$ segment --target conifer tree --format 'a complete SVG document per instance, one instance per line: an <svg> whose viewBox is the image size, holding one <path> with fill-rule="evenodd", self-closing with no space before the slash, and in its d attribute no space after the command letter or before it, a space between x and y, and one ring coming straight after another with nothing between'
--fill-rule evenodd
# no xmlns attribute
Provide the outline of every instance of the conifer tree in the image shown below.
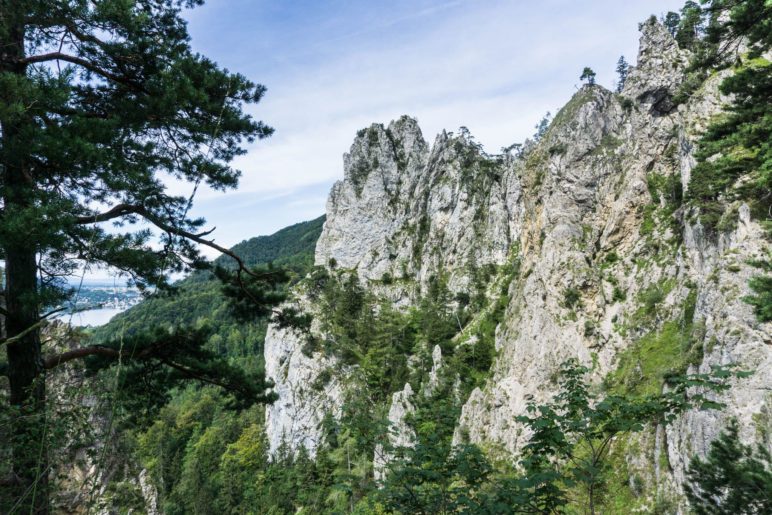
<svg viewBox="0 0 772 515"><path fill-rule="evenodd" d="M734 65L735 71L720 84L720 91L732 99L725 115L717 118L708 128L699 142L697 164L692 172L688 193L689 200L699 208L702 224L710 230L718 229L721 221L727 218L726 208L729 203L740 200L748 204L754 217L769 228L772 224L772 105L772 66L765 57L772 47L772 4L764 0L715 0L701 11L708 21L694 22L695 26L706 26L704 38L696 48L692 70L704 78L712 71ZM763 321L772 319L772 279L768 274L772 267L768 258L755 263L767 275L760 275L749 283L754 294L746 299L752 304L759 319ZM700 8L689 5L692 10Z"/></svg>
<svg viewBox="0 0 772 515"><path fill-rule="evenodd" d="M629 71L629 66L624 57L621 55L617 63L616 71L618 75L618 81L616 89L617 93L621 92L626 82Z"/></svg>
<svg viewBox="0 0 772 515"><path fill-rule="evenodd" d="M580 80L586 80L588 85L593 85L595 84L595 80L596 74L591 68L587 67L585 67L580 77Z"/></svg>
<svg viewBox="0 0 772 515"><path fill-rule="evenodd" d="M164 286L166 273L182 271L202 262L195 244L207 245L235 258L240 278L270 276L247 269L236 255L214 243L202 229L203 220L188 217L191 199L169 193L164 177L225 190L236 186L240 174L228 162L244 151L241 143L270 135L273 129L245 114L243 105L259 102L266 88L217 66L214 62L192 51L181 10L201 5L204 0L116 0L86 1L0 0L0 256L5 262L5 287L2 311L11 409L15 416L12 443L13 475L3 482L12 486L20 513L46 513L48 465L43 449L46 370L65 361L62 356L44 356L40 333L49 308L67 299L68 291L62 280L87 264L110 267L126 274L138 287ZM179 353L201 348L199 343L185 339L186 345L174 346L180 337L158 334L141 342L141 354L151 362L173 368L179 376L221 382L196 370L208 366L205 353L181 360ZM92 356L129 359L132 355L106 346L80 349L66 357L70 359ZM161 233L162 247L154 249L151 228ZM217 374L233 372L223 362Z"/></svg>
<svg viewBox="0 0 772 515"><path fill-rule="evenodd" d="M702 10L698 3L691 0L687 0L682 8L678 26L675 32L675 38L681 48L688 49L692 49L696 44L703 30L702 15Z"/></svg>
<svg viewBox="0 0 772 515"><path fill-rule="evenodd" d="M756 451L740 442L737 422L733 420L725 431L711 444L711 448L705 460L696 458L690 463L686 493L695 514L702 515L714 514L725 515L741 513L772 513L772 457L768 451L760 446Z"/></svg>

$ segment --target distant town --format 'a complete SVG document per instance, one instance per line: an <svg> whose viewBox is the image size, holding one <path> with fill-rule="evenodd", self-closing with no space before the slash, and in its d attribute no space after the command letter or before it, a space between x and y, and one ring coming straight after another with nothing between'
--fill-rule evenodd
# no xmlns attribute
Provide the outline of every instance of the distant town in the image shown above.
<svg viewBox="0 0 772 515"><path fill-rule="evenodd" d="M68 311L80 311L110 308L122 311L135 305L141 301L142 297L138 289L126 286L117 286L104 284L100 285L94 284L83 284L75 293L69 303Z"/></svg>

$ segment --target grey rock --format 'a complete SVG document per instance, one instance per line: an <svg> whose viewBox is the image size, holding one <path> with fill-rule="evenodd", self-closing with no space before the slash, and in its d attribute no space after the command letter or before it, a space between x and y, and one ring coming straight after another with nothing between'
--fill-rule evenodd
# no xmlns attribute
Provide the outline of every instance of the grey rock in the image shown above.
<svg viewBox="0 0 772 515"><path fill-rule="evenodd" d="M708 371L712 365L735 363L754 372L719 399L728 406L724 412L692 411L667 428L654 428L638 436L641 452L626 457L650 488L682 499L680 486L692 455L705 453L730 416L739 419L742 439L750 441L772 430L772 327L758 322L742 298L749 294L748 279L757 271L747 263L770 252L762 230L745 205L737 205L738 228L715 237L707 235L694 213L683 209L672 215L683 229L682 241L677 238L670 219L647 219L645 213L655 201L648 183L659 176L688 188L698 136L727 101L717 89L723 74L712 76L686 103L676 107L672 100L683 79L689 57L657 21L643 23L638 60L619 96L599 86L584 86L561 111L541 141L526 145L522 156L485 156L469 134L439 134L430 148L414 120L407 117L360 131L344 161L344 179L333 187L327 206L327 219L316 250L316 264L355 271L363 285L402 308L418 300L433 275L444 274L453 293L469 290L473 266L505 264L511 252L519 253L520 275L511 285L504 319L496 331L497 358L486 386L474 390L463 406L455 439L500 446L516 456L529 434L515 422L530 402L546 402L555 392L554 373L567 357L596 364L593 379L599 381L618 366L619 356L645 333L639 326L620 331L639 307L639 296L650 287L668 284L668 293L659 306L655 330L665 321L680 317L690 292L697 291L694 321L705 329L700 335L704 358L692 371ZM270 328L265 358L281 399L268 410L268 434L274 450L283 437L312 449L318 444L318 424L325 413L337 414L351 373L324 356L303 357L298 336ZM403 418L412 408L410 387L393 395L389 418L393 429L391 445L410 445L414 437ZM335 371L328 390L299 396L296 386L310 384L326 369ZM432 391L443 358L436 348L426 390ZM390 454L381 446L374 459L377 477L381 478ZM578 292L579 300L573 306L566 303L566 291ZM660 452L668 455L670 468L657 467ZM623 300L613 295L614 287L625 293ZM660 211L666 201L660 194Z"/></svg>

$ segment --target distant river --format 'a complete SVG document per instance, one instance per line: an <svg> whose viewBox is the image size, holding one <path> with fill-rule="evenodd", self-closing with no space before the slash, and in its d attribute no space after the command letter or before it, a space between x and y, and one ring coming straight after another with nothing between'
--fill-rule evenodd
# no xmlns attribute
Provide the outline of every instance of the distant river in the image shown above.
<svg viewBox="0 0 772 515"><path fill-rule="evenodd" d="M61 320L67 322L71 321L72 326L90 326L94 327L106 324L112 317L125 310L120 308L100 308L90 310L77 312L73 314L65 314L60 317Z"/></svg>

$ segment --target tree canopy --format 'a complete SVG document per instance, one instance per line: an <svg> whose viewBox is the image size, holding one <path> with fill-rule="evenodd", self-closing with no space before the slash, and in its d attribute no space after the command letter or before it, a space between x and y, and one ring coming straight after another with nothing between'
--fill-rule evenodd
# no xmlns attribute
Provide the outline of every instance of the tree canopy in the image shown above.
<svg viewBox="0 0 772 515"><path fill-rule="evenodd" d="M104 266L123 273L141 288L166 286L166 274L196 267L202 262L196 244L211 246L235 258L240 276L269 277L247 269L236 255L214 243L203 228L204 220L188 216L193 197L169 193L168 184L174 181L190 182L194 193L201 183L220 190L236 187L240 173L229 162L244 151L244 143L271 135L272 129L244 112L244 106L259 102L267 89L239 74L230 72L191 49L182 10L203 4L201 0L122 0L82 1L0 0L0 257L5 260L4 318L11 406L22 415L15 418L14 480L24 511L47 512L45 456L29 440L45 402L45 371L50 361L44 357L39 332L45 310L71 294L63 279L89 266ZM166 346L167 351L183 352L191 346Z"/></svg>
<svg viewBox="0 0 772 515"><path fill-rule="evenodd" d="M582 72L581 77L580 75L580 80L587 81L587 84L591 85L595 85L595 80L596 74L591 68L585 67Z"/></svg>

